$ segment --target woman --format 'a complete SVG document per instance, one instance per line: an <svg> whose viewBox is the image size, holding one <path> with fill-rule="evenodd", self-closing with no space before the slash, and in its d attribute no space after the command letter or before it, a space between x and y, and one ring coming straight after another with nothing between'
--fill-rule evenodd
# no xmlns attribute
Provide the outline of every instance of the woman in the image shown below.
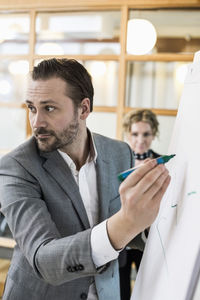
<svg viewBox="0 0 200 300"><path fill-rule="evenodd" d="M151 144L154 139L158 134L158 128L159 124L155 114L151 110L145 109L138 110L132 111L125 116L123 124L123 128L128 142L133 151L135 159L135 164L136 166L140 164L147 158L155 158L161 155L156 153L150 149Z"/></svg>
<svg viewBox="0 0 200 300"><path fill-rule="evenodd" d="M127 114L124 119L123 126L124 131L126 139L130 146L133 151L134 156L135 160L135 166L141 164L145 159L150 158L156 158L161 155L155 152L151 148L151 144L154 139L158 134L158 128L159 124L155 114L151 110L145 109L141 109L139 110L134 110ZM121 296L121 300L130 300L131 290L130 284L131 280L131 268L133 261L136 267L136 271L138 271L140 263L142 256L142 252L138 250L128 249L123 250L119 257L119 264Z"/></svg>

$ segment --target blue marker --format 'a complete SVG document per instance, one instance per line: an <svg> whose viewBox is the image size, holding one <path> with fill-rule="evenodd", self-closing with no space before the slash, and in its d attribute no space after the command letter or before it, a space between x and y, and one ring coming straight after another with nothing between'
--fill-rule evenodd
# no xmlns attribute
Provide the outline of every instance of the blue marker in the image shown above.
<svg viewBox="0 0 200 300"><path fill-rule="evenodd" d="M118 179L122 182L128 175L140 167L142 165L139 165L139 166L129 169L123 172L118 175ZM171 154L173 155L167 155L161 156L156 159L158 165L159 164L164 164L169 161L169 160L175 156L175 154Z"/></svg>

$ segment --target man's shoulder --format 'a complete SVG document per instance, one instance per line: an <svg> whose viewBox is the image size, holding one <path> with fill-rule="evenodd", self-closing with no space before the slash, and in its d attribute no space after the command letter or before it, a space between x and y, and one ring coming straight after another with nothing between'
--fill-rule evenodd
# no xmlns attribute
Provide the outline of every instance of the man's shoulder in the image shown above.
<svg viewBox="0 0 200 300"><path fill-rule="evenodd" d="M124 154L127 153L132 153L132 152L129 146L126 142L111 138L95 133L93 133L93 136L95 144L97 148L98 152L101 151L106 152L111 154L118 153Z"/></svg>
<svg viewBox="0 0 200 300"><path fill-rule="evenodd" d="M98 161L101 162L103 161L110 165L108 166L113 169L114 168L113 172L118 173L123 170L130 168L134 165L134 160L133 153L131 149L127 143L114 139L97 134L93 134L95 144L97 151L98 157Z"/></svg>
<svg viewBox="0 0 200 300"><path fill-rule="evenodd" d="M36 155L37 155L38 151L36 143L34 137L31 137L23 143L18 146L14 149L2 157L2 159L6 159L4 160L11 158L18 160L24 159L27 158L30 160Z"/></svg>
<svg viewBox="0 0 200 300"><path fill-rule="evenodd" d="M114 145L124 147L128 147L127 143L126 143L123 141L112 138L96 133L92 133L94 138L95 142L104 143L108 145Z"/></svg>
<svg viewBox="0 0 200 300"><path fill-rule="evenodd" d="M24 177L24 172L27 172L32 173L38 168L38 164L41 165L41 160L38 152L34 137L27 140L27 141L20 145L16 148L0 158L0 175L11 174L9 173L16 174L23 174ZM27 175L29 173L26 173L26 177Z"/></svg>

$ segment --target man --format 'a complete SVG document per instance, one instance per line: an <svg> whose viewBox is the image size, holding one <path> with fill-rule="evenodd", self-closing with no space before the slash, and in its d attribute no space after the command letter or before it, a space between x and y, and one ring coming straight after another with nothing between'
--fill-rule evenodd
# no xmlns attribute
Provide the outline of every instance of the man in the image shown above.
<svg viewBox="0 0 200 300"><path fill-rule="evenodd" d="M167 171L163 165L156 166L156 161L152 160L129 176L120 186L117 177L118 173L133 166L134 161L129 146L125 143L117 141L89 132L86 126L86 120L93 107L93 88L90 76L84 67L75 60L61 59L51 59L42 62L33 70L28 88L26 101L29 111L29 117L33 132L33 137L13 151L2 158L0 162L0 181L1 209L6 218L17 244L15 248L4 291L4 300L31 300L88 299L115 300L120 299L117 259L120 250L126 246L137 235L152 223L158 212L160 201L169 183L170 179ZM139 236L132 242L140 246Z"/></svg>

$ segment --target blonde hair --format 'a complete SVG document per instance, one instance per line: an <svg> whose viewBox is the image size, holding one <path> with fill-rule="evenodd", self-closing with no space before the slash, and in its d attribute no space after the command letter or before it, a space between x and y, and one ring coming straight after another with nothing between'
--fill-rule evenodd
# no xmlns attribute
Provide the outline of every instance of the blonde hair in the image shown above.
<svg viewBox="0 0 200 300"><path fill-rule="evenodd" d="M133 110L126 114L123 121L123 128L125 133L129 133L131 131L131 127L133 123L141 122L145 122L149 124L151 126L152 132L154 136L158 135L159 131L158 129L159 123L156 116L151 110L147 109L140 109L138 110Z"/></svg>

